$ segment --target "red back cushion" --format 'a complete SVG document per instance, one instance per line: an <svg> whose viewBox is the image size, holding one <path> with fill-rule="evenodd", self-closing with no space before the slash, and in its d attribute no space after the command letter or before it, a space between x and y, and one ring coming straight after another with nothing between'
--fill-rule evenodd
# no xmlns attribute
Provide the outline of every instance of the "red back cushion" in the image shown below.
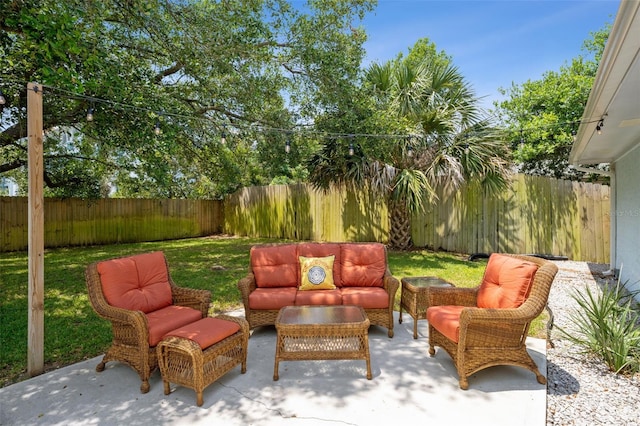
<svg viewBox="0 0 640 426"><path fill-rule="evenodd" d="M298 256L308 257L324 257L332 255L335 255L333 266L333 279L334 285L338 287L342 286L341 273L341 268L340 245L337 243L300 243L298 246Z"/></svg>
<svg viewBox="0 0 640 426"><path fill-rule="evenodd" d="M515 308L521 305L528 296L533 282L534 276L538 268L536 264L511 257L495 253L490 256L484 275L483 281L478 291L477 306L481 308Z"/></svg>
<svg viewBox="0 0 640 426"><path fill-rule="evenodd" d="M341 262L342 266L341 273L342 285L346 287L383 287L383 278L387 268L386 256L385 252L384 245L380 243L346 243L341 245Z"/></svg>
<svg viewBox="0 0 640 426"><path fill-rule="evenodd" d="M131 310L138 310L147 313L163 308L172 304L172 296L164 254L160 252L156 252L100 262L97 266L100 276L103 293L108 303L113 306Z"/></svg>
<svg viewBox="0 0 640 426"><path fill-rule="evenodd" d="M255 277L257 287L297 287L298 283L299 267L297 256L297 248L295 244L282 244L271 246L253 246L250 250L250 257L251 267Z"/></svg>

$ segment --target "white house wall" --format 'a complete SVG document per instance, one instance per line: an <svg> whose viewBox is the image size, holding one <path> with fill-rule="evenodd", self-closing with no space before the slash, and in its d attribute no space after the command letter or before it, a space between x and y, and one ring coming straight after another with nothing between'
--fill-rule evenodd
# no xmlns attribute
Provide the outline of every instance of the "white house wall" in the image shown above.
<svg viewBox="0 0 640 426"><path fill-rule="evenodd" d="M627 154L616 163L616 206L612 213L616 215L616 259L615 267L620 270L621 282L626 284L627 288L631 290L640 290L640 168L640 148L637 148Z"/></svg>

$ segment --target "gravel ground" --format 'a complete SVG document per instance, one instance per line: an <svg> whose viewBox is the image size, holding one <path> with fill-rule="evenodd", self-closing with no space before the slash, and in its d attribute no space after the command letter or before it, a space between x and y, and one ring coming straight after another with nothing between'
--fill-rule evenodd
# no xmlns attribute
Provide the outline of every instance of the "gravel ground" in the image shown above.
<svg viewBox="0 0 640 426"><path fill-rule="evenodd" d="M547 373L548 377L547 398L547 425L630 425L640 425L640 375L629 377L617 375L609 371L605 364L580 353L580 349L562 337L555 326L551 331L550 338L551 344L547 351ZM577 304L571 296L574 291L584 290L587 286L593 291L599 291L600 287L611 281L604 278L604 272L608 269L608 265L569 261L556 261L559 270L551 290L548 304L552 311L554 325L571 331L572 324L569 318L571 311L577 309Z"/></svg>

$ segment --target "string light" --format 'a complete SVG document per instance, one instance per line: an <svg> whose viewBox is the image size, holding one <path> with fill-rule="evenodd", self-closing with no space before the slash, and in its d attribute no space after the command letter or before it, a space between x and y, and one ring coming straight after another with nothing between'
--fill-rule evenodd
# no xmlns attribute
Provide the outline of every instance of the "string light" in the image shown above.
<svg viewBox="0 0 640 426"><path fill-rule="evenodd" d="M289 139L287 139L285 145L285 153L289 154L291 147L291 143Z"/></svg>
<svg viewBox="0 0 640 426"><path fill-rule="evenodd" d="M253 124L235 123L234 127L247 129L255 131L289 133L296 132L310 136L322 137L330 139L338 139L347 137L353 140L355 136L372 139L397 139L415 137L415 135L381 134L364 134L328 133L323 131L307 129L305 125L297 125L295 130ZM91 101L91 105L87 111L87 121L91 121L91 117L95 112L94 103L107 104L122 110L144 111L157 116L164 115L184 119L193 120L194 116L162 111L158 111L147 108L94 97L71 92L51 86L42 85L33 88L35 92L47 89L65 96L70 99ZM604 125L604 116L597 120L581 120L558 123L553 123L526 130L531 131L568 125L577 126L597 122L596 128L600 134ZM154 133L158 135L163 134L158 119L154 126ZM222 130L220 143L226 144L226 129ZM354 143L349 143L349 155L353 156L355 152ZM6 103L4 95L0 90L0 106ZM407 156L413 155L413 150L410 145L407 149ZM205 117L195 117L197 119L211 123L211 120ZM520 130L520 143L524 144L523 130Z"/></svg>
<svg viewBox="0 0 640 426"><path fill-rule="evenodd" d="M88 107L87 112L86 119L88 122L92 122L94 119L94 111L95 109L92 104L91 106Z"/></svg>
<svg viewBox="0 0 640 426"><path fill-rule="evenodd" d="M220 141L222 145L225 145L226 143L226 126L223 126L223 129L221 133L221 139Z"/></svg>

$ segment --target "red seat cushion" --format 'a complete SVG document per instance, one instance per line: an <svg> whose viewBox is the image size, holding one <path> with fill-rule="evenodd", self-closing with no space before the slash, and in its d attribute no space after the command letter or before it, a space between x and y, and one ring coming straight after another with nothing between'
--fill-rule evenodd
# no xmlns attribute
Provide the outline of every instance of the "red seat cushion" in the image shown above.
<svg viewBox="0 0 640 426"><path fill-rule="evenodd" d="M146 314L147 318L149 335L149 345L152 347L157 345L166 333L199 320L202 318L202 312L192 308L182 306L172 305Z"/></svg>
<svg viewBox="0 0 640 426"><path fill-rule="evenodd" d="M343 286L358 287L383 287L383 278L387 268L386 258L384 245L380 243L348 243L346 244L341 244L341 265L342 263L341 277Z"/></svg>
<svg viewBox="0 0 640 426"><path fill-rule="evenodd" d="M441 333L449 339L457 343L459 342L460 319L461 311L466 307L462 306L441 305L427 308L427 319L429 323Z"/></svg>
<svg viewBox="0 0 640 426"><path fill-rule="evenodd" d="M207 317L174 330L167 333L165 337L171 336L183 338L191 340L197 343L203 350L223 340L239 331L241 327L236 322L215 318Z"/></svg>
<svg viewBox="0 0 640 426"><path fill-rule="evenodd" d="M342 292L342 303L345 305L358 305L365 309L383 309L389 307L389 295L383 288L375 287L344 287L339 290Z"/></svg>
<svg viewBox="0 0 640 426"><path fill-rule="evenodd" d="M296 292L295 304L300 306L305 305L342 305L342 295L339 289L333 290L302 291Z"/></svg>
<svg viewBox="0 0 640 426"><path fill-rule="evenodd" d="M251 309L262 310L272 310L279 309L285 306L290 306L294 305L297 291L297 287L286 287L282 288L258 288L249 294L249 306Z"/></svg>
<svg viewBox="0 0 640 426"><path fill-rule="evenodd" d="M294 244L282 244L273 246L253 246L250 250L250 258L251 266L256 282L256 287L298 287L299 266L296 245Z"/></svg>
<svg viewBox="0 0 640 426"><path fill-rule="evenodd" d="M482 283L478 291L477 302L477 306L481 308L516 308L524 302L529 294L538 265L534 263L495 253L490 256L484 275Z"/></svg>
<svg viewBox="0 0 640 426"><path fill-rule="evenodd" d="M137 310L147 313L163 308L172 304L172 294L164 254L160 252L155 252L105 261L98 263L97 267L100 277L103 293L108 303L113 306L131 310Z"/></svg>

